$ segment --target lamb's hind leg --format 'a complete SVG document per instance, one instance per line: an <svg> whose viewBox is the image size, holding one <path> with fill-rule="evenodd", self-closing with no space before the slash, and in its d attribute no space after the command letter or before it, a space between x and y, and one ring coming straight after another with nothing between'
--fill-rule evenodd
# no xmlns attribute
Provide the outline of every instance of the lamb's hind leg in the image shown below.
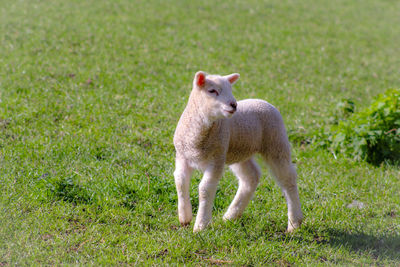
<svg viewBox="0 0 400 267"><path fill-rule="evenodd" d="M303 219L299 197L298 189L296 181L297 175L296 171L290 160L284 159L271 159L267 160L272 172L275 177L277 182L281 188L285 197L287 203L288 209L288 226L287 231L291 232L300 226Z"/></svg>
<svg viewBox="0 0 400 267"><path fill-rule="evenodd" d="M224 216L224 220L229 220L234 219L240 217L251 199L258 185L261 174L259 167L253 158L246 161L231 165L230 167L234 174L238 177L239 187L234 199L230 205L227 211Z"/></svg>

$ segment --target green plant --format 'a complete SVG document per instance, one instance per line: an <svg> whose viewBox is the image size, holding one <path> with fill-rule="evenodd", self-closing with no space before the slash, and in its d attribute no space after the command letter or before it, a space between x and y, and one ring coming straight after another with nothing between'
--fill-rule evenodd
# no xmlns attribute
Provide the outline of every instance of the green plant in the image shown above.
<svg viewBox="0 0 400 267"><path fill-rule="evenodd" d="M349 115L347 119L336 119L334 124L327 127L323 132L319 134L319 145L329 148L332 152L346 154L357 160L365 160L373 164L377 165L385 161L394 163L398 163L400 159L400 90L392 89L387 91L383 94L380 94L370 106L362 111ZM347 114L352 113L355 108L351 101L343 102L338 105L341 116L345 118Z"/></svg>

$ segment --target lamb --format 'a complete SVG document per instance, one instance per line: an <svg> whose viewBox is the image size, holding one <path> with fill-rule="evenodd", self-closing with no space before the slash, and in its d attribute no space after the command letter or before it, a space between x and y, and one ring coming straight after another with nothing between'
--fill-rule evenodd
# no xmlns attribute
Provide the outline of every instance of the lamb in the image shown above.
<svg viewBox="0 0 400 267"><path fill-rule="evenodd" d="M290 146L282 118L278 110L266 101L255 99L242 100L237 102L232 94L232 86L239 78L239 74L235 73L226 76L212 75L200 71L195 74L192 90L186 107L179 120L174 136L174 144L176 151L176 164L174 174L178 198L178 214L181 225L188 225L192 219L192 209L189 192L191 173L196 169L203 172L203 177L199 185L199 207L193 231L197 232L205 229L212 219L212 209L218 183L223 173L225 163L238 178L239 184L238 191L224 216L224 220L232 220L240 217L254 194L261 175L260 169L253 157L255 153L261 154L282 190L286 200L288 209L288 224L287 231L291 232L300 226L303 219L296 180L298 175L291 162L291 155Z"/></svg>

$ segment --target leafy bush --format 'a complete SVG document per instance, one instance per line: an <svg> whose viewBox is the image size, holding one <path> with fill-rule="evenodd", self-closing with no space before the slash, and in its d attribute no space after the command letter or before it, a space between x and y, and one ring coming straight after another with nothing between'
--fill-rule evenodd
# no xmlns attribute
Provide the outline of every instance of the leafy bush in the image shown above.
<svg viewBox="0 0 400 267"><path fill-rule="evenodd" d="M377 165L385 161L395 163L399 163L400 159L400 90L392 89L380 95L374 101L371 106L360 112L354 113L354 103L348 99L338 104L338 115L334 116L332 124L324 128L314 139L320 145L327 148L336 154L341 153L345 154L357 160L365 160L373 164Z"/></svg>

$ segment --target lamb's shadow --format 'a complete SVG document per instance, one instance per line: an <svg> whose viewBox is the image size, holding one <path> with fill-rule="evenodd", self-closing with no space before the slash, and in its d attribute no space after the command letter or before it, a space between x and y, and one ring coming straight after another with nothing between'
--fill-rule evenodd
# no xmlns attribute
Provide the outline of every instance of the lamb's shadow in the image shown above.
<svg viewBox="0 0 400 267"><path fill-rule="evenodd" d="M314 235L316 243L318 242L335 247L344 247L355 252L371 254L373 257L377 258L400 261L400 235L375 235L358 232L348 232L336 229L327 229L316 234L311 228L305 230Z"/></svg>

